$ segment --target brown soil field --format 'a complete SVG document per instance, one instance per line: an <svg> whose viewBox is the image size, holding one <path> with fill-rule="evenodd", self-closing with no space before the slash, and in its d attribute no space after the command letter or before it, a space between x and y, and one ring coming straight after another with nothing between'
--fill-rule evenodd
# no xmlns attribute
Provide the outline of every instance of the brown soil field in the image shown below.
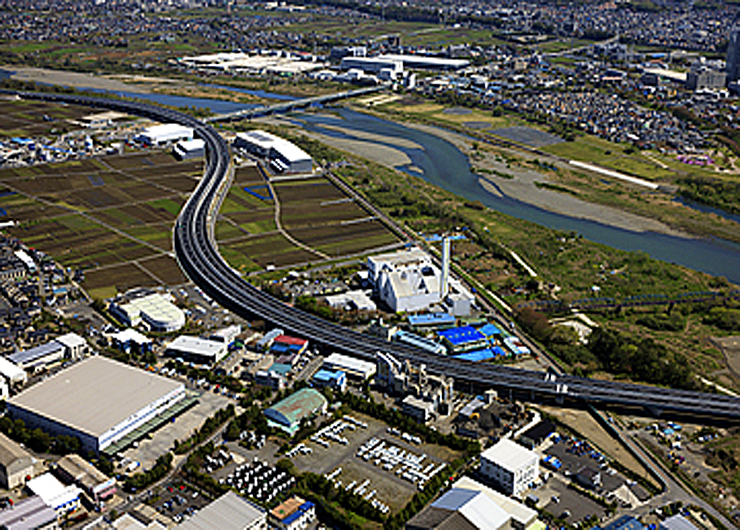
<svg viewBox="0 0 740 530"><path fill-rule="evenodd" d="M369 216L365 211L353 202L344 202L323 206L316 204L293 204L285 206L281 209L281 220L285 227L291 229L307 226L317 226L331 224L342 221L348 221Z"/></svg>
<svg viewBox="0 0 740 530"><path fill-rule="evenodd" d="M142 286L155 286L159 284L150 276L144 272L135 265L126 263L113 267L95 270L87 272L84 287L89 290L94 289L111 286L115 286L118 292L124 292L130 288Z"/></svg>
<svg viewBox="0 0 740 530"><path fill-rule="evenodd" d="M168 285L180 285L189 281L182 272L176 261L168 256L159 256L154 258L140 261L139 264L149 271L158 278Z"/></svg>
<svg viewBox="0 0 740 530"><path fill-rule="evenodd" d="M290 233L298 240L312 247L336 243L368 239L380 235L387 234L393 238L382 223L376 220L337 226L329 226L313 227L291 230Z"/></svg>
<svg viewBox="0 0 740 530"><path fill-rule="evenodd" d="M301 202L306 203L312 201L328 201L341 199L346 197L343 193L333 185L326 181L323 180L306 184L279 184L275 186L275 190L281 203L286 205L292 202Z"/></svg>
<svg viewBox="0 0 740 530"><path fill-rule="evenodd" d="M181 175L171 175L169 176L154 178L149 178L150 182L167 187L168 188L179 193L188 193L193 191L197 185L198 181L192 177Z"/></svg>

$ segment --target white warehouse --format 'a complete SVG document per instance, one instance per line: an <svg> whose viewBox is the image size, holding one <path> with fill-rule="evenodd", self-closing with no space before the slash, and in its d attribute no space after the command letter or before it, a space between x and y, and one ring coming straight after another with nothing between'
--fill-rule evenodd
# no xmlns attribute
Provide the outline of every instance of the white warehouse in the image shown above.
<svg viewBox="0 0 740 530"><path fill-rule="evenodd" d="M69 435L79 437L85 450L99 452L169 409L185 397L184 384L99 356L94 356L81 361L11 398L7 403L7 411L12 419L21 419L31 428L38 428L56 435Z"/></svg>
<svg viewBox="0 0 740 530"><path fill-rule="evenodd" d="M145 128L134 140L149 146L160 146L184 140L192 140L194 136L194 129L177 124L161 124Z"/></svg>
<svg viewBox="0 0 740 530"><path fill-rule="evenodd" d="M481 454L480 459L480 471L482 475L498 484L507 495L518 496L529 487L539 476L539 459L536 453L509 439L504 438Z"/></svg>
<svg viewBox="0 0 740 530"><path fill-rule="evenodd" d="M272 169L279 173L311 173L313 169L313 161L310 155L291 142L267 132L260 130L237 133L234 143L235 147L244 149L250 153L262 158L268 159Z"/></svg>

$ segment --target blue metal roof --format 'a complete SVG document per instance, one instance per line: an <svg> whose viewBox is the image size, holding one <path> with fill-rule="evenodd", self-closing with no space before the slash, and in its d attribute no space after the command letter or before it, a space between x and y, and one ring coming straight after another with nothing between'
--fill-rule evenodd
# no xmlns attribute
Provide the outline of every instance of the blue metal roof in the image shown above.
<svg viewBox="0 0 740 530"><path fill-rule="evenodd" d="M471 326L460 327L438 332L438 335L453 345L458 345L473 342L485 340L486 337L480 332Z"/></svg>
<svg viewBox="0 0 740 530"><path fill-rule="evenodd" d="M311 501L306 501L291 514L281 521L287 527L291 525L291 524L315 506Z"/></svg>
<svg viewBox="0 0 740 530"><path fill-rule="evenodd" d="M9 360L15 364L25 364L47 356L60 350L63 350L63 346L59 342L53 341L49 341L51 342L23 351L17 352L7 357Z"/></svg>
<svg viewBox="0 0 740 530"><path fill-rule="evenodd" d="M500 335L501 331L498 327L494 325L489 323L480 328L479 329L480 332L487 337L489 337L493 335Z"/></svg>
<svg viewBox="0 0 740 530"><path fill-rule="evenodd" d="M344 371L332 371L323 369L319 369L314 375L312 379L320 382L327 383L336 380L340 379L343 374L344 376Z"/></svg>
<svg viewBox="0 0 740 530"><path fill-rule="evenodd" d="M474 362L479 362L489 360L496 356L494 352L490 349L483 349L464 353L453 357L456 359L466 360Z"/></svg>
<svg viewBox="0 0 740 530"><path fill-rule="evenodd" d="M634 516L624 515L613 522L605 526L603 530L644 530L644 525L638 520Z"/></svg>
<svg viewBox="0 0 740 530"><path fill-rule="evenodd" d="M456 325L456 318L446 313L440 312L438 313L427 313L416 315L409 315L408 318L409 324L413 326L428 325Z"/></svg>

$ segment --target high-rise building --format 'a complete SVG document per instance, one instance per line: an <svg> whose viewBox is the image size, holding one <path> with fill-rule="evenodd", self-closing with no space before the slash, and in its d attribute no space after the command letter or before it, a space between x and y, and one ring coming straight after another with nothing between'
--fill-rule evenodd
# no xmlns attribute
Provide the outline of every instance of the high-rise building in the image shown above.
<svg viewBox="0 0 740 530"><path fill-rule="evenodd" d="M727 82L737 81L740 77L740 20L736 18L732 27L729 38L726 62Z"/></svg>

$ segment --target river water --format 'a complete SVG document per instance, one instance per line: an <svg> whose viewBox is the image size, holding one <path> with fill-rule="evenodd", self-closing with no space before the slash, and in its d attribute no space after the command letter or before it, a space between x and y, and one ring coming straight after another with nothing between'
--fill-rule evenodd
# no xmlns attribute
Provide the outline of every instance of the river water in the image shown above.
<svg viewBox="0 0 740 530"><path fill-rule="evenodd" d="M577 232L587 239L623 250L644 252L657 259L677 264L718 276L723 276L734 283L740 284L740 245L721 239L691 239L650 232L633 232L586 220L557 214L508 197L499 197L485 190L478 182L478 176L472 173L467 157L451 143L437 136L393 122L345 109L333 109L337 115L296 114L294 122L309 130L332 136L368 140L326 128L327 125L341 126L345 130L362 132L390 138L388 142L376 141L406 153L413 163L399 169L470 200L478 200L487 206L502 213L558 230ZM226 113L256 106L213 99L178 96L116 92L120 96L136 98L171 106L205 108L217 113ZM403 147L394 142L393 138L409 140L423 148ZM254 92L267 97L278 95Z"/></svg>

